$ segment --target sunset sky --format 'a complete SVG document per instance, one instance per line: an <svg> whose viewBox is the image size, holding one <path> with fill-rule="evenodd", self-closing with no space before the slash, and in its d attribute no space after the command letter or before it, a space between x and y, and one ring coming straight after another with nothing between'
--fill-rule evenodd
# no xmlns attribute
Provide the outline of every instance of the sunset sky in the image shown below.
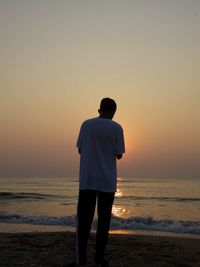
<svg viewBox="0 0 200 267"><path fill-rule="evenodd" d="M70 0L36 0L32 1L22 0L2 0L0 4L0 113L0 176L61 176L74 177L78 175L79 157L75 145L80 126L83 120L97 116L100 100L104 97L114 98L119 106L114 119L123 126L126 139L126 153L118 165L118 174L123 177L188 178L200 178L200 34L200 0L100 0Z"/></svg>

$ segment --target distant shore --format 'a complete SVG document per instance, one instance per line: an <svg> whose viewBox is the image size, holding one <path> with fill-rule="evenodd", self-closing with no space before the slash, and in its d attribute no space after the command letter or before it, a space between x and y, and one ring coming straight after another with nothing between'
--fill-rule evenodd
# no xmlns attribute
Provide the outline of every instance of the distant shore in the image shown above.
<svg viewBox="0 0 200 267"><path fill-rule="evenodd" d="M190 267L200 266L200 239L183 238L145 235L133 235L111 234L107 248L106 256L109 260L112 267L121 267L136 266L145 267L149 266L160 267L165 266ZM71 232L33 232L31 233L0 233L0 266L3 267L25 266L34 267L34 266L41 267L61 267L73 259L75 243L75 233ZM95 244L94 234L92 234L88 244L88 255L89 267L93 265L94 244Z"/></svg>

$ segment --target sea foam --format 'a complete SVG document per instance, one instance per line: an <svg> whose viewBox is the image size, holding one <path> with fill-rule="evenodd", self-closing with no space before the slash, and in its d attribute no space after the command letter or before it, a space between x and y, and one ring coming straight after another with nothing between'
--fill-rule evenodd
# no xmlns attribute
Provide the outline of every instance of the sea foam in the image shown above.
<svg viewBox="0 0 200 267"><path fill-rule="evenodd" d="M186 233L200 235L200 221L177 221L168 219L160 220L156 219L152 217L144 217L140 216L134 217L124 218L113 216L111 223L111 230L140 230L157 231L161 231L177 233ZM0 223L28 224L35 225L46 225L63 226L76 227L76 216L50 216L30 214L11 213L5 212L0 212ZM93 225L93 228L96 228L97 222L95 218Z"/></svg>

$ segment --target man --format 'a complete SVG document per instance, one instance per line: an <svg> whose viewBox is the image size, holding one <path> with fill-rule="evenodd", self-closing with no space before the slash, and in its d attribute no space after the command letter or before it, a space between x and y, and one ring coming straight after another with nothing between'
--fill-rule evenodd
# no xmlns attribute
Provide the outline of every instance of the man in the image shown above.
<svg viewBox="0 0 200 267"><path fill-rule="evenodd" d="M80 154L80 173L79 177L80 181L80 187L77 211L77 225L76 248L76 264L73 266L86 266L87 262L87 244L95 211L96 201L97 199L97 207L98 223L96 235L96 252L94 260L96 265L102 267L109 266L108 261L104 259L104 254L107 242L110 225L112 208L116 189L117 178L116 159L121 159L122 155L125 151L123 131L122 127L117 123L112 120L117 108L115 101L109 98L104 98L101 102L99 111L99 117L87 120L82 124L77 142L77 147Z"/></svg>

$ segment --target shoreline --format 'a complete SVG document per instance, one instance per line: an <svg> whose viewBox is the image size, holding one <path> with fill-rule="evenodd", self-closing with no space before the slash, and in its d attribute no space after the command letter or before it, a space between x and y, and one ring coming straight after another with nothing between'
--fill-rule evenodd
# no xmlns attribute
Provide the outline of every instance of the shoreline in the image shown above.
<svg viewBox="0 0 200 267"><path fill-rule="evenodd" d="M163 266L191 267L200 265L200 239L170 237L163 236L137 235L127 234L111 233L109 239L106 255L110 262L112 267L122 267L135 266L146 267L152 266L159 267ZM5 267L23 266L38 267L42 267L46 266L51 267L61 267L65 264L70 262L73 258L75 247L75 232L69 232L40 232L18 233L0 233L0 266ZM92 232L88 245L88 251L89 267L93 265L93 259L95 243L95 236Z"/></svg>
<svg viewBox="0 0 200 267"><path fill-rule="evenodd" d="M52 233L59 232L61 233L70 232L74 233L76 228L72 227L62 226L42 225L19 224L5 223L0 223L0 234L13 234L17 233L21 234L26 233L47 233L45 232ZM150 236L171 237L195 239L200 239L200 235L198 234L183 233L179 233L163 231L143 230L115 230L111 229L109 233L111 234L124 235L134 235ZM91 233L95 233L95 229L91 229Z"/></svg>

